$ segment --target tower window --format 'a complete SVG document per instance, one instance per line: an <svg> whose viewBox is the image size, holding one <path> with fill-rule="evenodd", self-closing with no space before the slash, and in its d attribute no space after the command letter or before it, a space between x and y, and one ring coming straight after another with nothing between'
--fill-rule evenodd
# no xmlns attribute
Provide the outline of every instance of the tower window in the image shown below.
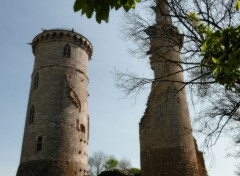
<svg viewBox="0 0 240 176"><path fill-rule="evenodd" d="M38 87L39 77L39 73L38 72L35 74L34 81L33 89L37 89Z"/></svg>
<svg viewBox="0 0 240 176"><path fill-rule="evenodd" d="M55 32L52 34L52 38L56 38L57 36L57 34Z"/></svg>
<svg viewBox="0 0 240 176"><path fill-rule="evenodd" d="M90 128L89 115L88 116L88 125L87 123L88 127L87 131L88 130L87 132L89 133L87 134L88 136L87 137L87 141L89 141L89 134L90 134L89 130Z"/></svg>
<svg viewBox="0 0 240 176"><path fill-rule="evenodd" d="M43 138L42 136L38 136L37 145L37 151L41 151L42 150L42 146Z"/></svg>
<svg viewBox="0 0 240 176"><path fill-rule="evenodd" d="M34 120L34 114L35 112L34 105L32 105L30 110L29 119L29 124L32 124Z"/></svg>
<svg viewBox="0 0 240 176"><path fill-rule="evenodd" d="M80 130L84 133L85 133L85 127L82 123L80 126Z"/></svg>
<svg viewBox="0 0 240 176"><path fill-rule="evenodd" d="M70 58L71 54L71 48L69 44L66 44L63 51L63 57Z"/></svg>
<svg viewBox="0 0 240 176"><path fill-rule="evenodd" d="M76 128L79 132L80 130L80 124L78 119L76 119Z"/></svg>

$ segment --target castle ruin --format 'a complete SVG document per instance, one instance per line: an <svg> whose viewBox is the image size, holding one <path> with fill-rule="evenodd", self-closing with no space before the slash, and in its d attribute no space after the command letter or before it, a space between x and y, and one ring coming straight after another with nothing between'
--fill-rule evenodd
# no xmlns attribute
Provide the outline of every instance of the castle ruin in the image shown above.
<svg viewBox="0 0 240 176"><path fill-rule="evenodd" d="M183 36L178 32L177 28L172 25L170 14L165 0L158 0L157 5L154 9L156 14L156 23L154 26L150 26L145 32L150 37L150 61L151 67L154 73L155 80L152 84L151 92L148 99L147 107L145 113L140 122L140 146L141 168L141 176L207 176L202 153L198 149L193 137L185 91L183 83L183 69L180 62L180 52L183 42Z"/></svg>
<svg viewBox="0 0 240 176"><path fill-rule="evenodd" d="M91 57L92 51L92 46L88 40L80 34L70 30L56 29L45 30L34 38L32 42L32 47L35 59L28 105L24 134L20 164L17 172L17 176L81 176L88 175L87 160L88 162L88 154L87 149L89 137L89 129L88 108L87 104L88 96L88 62ZM140 122L140 140L141 176L207 176L202 153L198 149L193 137L185 91L182 84L183 80L182 67L180 63L180 51L183 41L183 37L179 33L176 27L172 25L171 18L161 15L163 13L169 13L167 7L164 2L159 0L156 9L156 24L145 31L150 38L151 46L149 53L151 54L150 62L156 81L153 82L145 113Z"/></svg>

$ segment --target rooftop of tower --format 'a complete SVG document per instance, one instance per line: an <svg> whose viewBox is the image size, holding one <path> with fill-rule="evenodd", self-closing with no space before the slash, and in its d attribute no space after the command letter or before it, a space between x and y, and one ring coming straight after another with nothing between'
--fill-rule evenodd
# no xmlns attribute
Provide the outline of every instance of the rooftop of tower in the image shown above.
<svg viewBox="0 0 240 176"><path fill-rule="evenodd" d="M91 58L93 47L89 40L85 37L79 33L75 32L74 29L56 28L52 29L42 29L42 32L35 37L32 41L32 50L34 55L35 53L35 52L38 47L41 43L44 43L50 41L62 41L71 42L78 45L82 48L88 53L89 57L90 58Z"/></svg>

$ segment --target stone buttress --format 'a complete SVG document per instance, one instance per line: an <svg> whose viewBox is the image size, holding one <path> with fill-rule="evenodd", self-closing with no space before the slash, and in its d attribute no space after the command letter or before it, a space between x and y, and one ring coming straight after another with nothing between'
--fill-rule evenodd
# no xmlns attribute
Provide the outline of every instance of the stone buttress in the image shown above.
<svg viewBox="0 0 240 176"><path fill-rule="evenodd" d="M80 34L73 31L61 29L54 29L52 30L45 30L34 38L32 42L32 47L35 58L34 67L32 75L31 87L27 111L21 157L20 164L17 172L17 176L79 176L88 175L88 170L87 166L88 158L88 153L87 149L89 128L88 115L88 62L91 57L92 51L92 46L88 40Z"/></svg>

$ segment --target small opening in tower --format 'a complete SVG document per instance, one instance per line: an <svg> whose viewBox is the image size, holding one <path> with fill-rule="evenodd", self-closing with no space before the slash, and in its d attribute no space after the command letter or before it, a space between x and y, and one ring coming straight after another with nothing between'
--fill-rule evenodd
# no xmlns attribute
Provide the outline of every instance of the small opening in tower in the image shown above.
<svg viewBox="0 0 240 176"><path fill-rule="evenodd" d="M56 38L57 36L57 34L55 32L52 34L52 38Z"/></svg>
<svg viewBox="0 0 240 176"><path fill-rule="evenodd" d="M80 130L80 124L79 119L76 119L76 128L79 132Z"/></svg>
<svg viewBox="0 0 240 176"><path fill-rule="evenodd" d="M45 39L48 39L49 37L49 33L47 33L45 37Z"/></svg>
<svg viewBox="0 0 240 176"><path fill-rule="evenodd" d="M81 131L84 133L85 133L85 127L82 123L80 126Z"/></svg>
<svg viewBox="0 0 240 176"><path fill-rule="evenodd" d="M42 136L38 136L37 145L37 151L41 151L42 150L42 146L43 138Z"/></svg>
<svg viewBox="0 0 240 176"><path fill-rule="evenodd" d="M37 72L34 77L34 80L33 89L37 89L38 87L39 77L39 73Z"/></svg>
<svg viewBox="0 0 240 176"><path fill-rule="evenodd" d="M70 58L71 54L71 48L69 44L66 44L63 51L63 57Z"/></svg>
<svg viewBox="0 0 240 176"><path fill-rule="evenodd" d="M30 110L29 117L29 124L32 124L34 120L34 114L35 112L34 105L32 105Z"/></svg>
<svg viewBox="0 0 240 176"><path fill-rule="evenodd" d="M75 41L77 41L77 36L75 34L73 37L74 42Z"/></svg>
<svg viewBox="0 0 240 176"><path fill-rule="evenodd" d="M64 36L65 35L61 32L59 35L60 38L63 38Z"/></svg>

